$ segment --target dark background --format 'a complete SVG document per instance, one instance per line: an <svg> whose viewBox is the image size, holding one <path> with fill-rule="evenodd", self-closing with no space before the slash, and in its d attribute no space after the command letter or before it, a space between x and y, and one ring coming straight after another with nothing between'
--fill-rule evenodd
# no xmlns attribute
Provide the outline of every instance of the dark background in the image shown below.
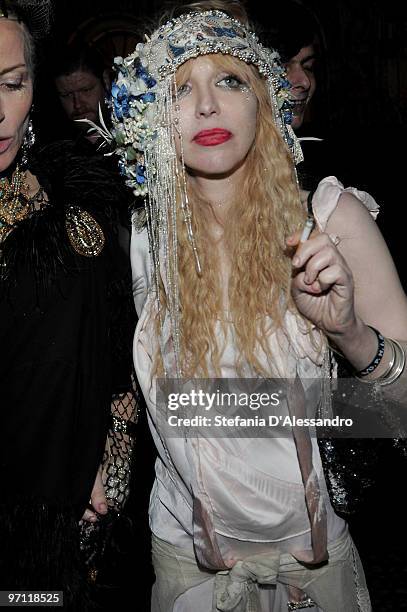
<svg viewBox="0 0 407 612"><path fill-rule="evenodd" d="M381 214L378 222L388 242L403 282L407 279L405 208L407 204L405 159L407 114L407 7L393 0L309 0L307 4L316 12L324 34L326 52L322 80L303 131L310 135L328 137L331 144L333 172L345 183L369 191L381 205ZM407 609L406 521L403 506L407 462L387 442L383 459L376 468L378 483L356 515L350 521L352 533L359 547L372 597L373 609L382 612ZM99 598L106 610L149 610L149 590L151 582L147 518L147 499L152 477L152 451L145 422L139 430L132 495L125 515L132 518L134 527L131 532L123 523L117 530L118 549L111 548L99 582L111 585L100 589ZM144 29L143 25L163 4L157 0L57 0L54 40L67 41L82 39L94 45L103 53L108 66L115 55L125 55L133 49ZM40 105L47 112L39 118L45 136L58 133L63 121L51 85L41 78ZM273 2L269 1L269 19L273 19Z"/></svg>

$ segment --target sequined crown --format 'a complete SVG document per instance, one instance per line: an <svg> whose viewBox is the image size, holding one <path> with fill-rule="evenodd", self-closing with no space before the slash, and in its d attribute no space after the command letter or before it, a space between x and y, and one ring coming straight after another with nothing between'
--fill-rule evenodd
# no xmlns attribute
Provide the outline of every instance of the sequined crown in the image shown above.
<svg viewBox="0 0 407 612"><path fill-rule="evenodd" d="M155 145L163 118L162 103L165 89L164 84L182 64L190 59L203 55L220 53L230 55L255 66L268 82L275 121L294 158L298 162L301 158L300 148L290 126L292 114L289 92L290 85L280 61L278 53L262 46L255 34L247 30L243 24L220 11L211 11L187 13L168 22L155 31L145 44L138 44L134 52L124 59L120 57L114 59L118 75L112 89L113 123L113 135L120 158L119 164L128 184L136 195L145 195L147 191L145 153Z"/></svg>

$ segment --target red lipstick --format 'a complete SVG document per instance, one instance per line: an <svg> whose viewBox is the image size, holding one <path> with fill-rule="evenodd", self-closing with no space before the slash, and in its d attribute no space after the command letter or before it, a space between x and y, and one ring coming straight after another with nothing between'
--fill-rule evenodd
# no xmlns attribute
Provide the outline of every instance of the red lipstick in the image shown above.
<svg viewBox="0 0 407 612"><path fill-rule="evenodd" d="M193 141L202 146L215 146L223 143L227 141L232 137L232 133L228 130L217 128L206 130L201 131L194 136Z"/></svg>

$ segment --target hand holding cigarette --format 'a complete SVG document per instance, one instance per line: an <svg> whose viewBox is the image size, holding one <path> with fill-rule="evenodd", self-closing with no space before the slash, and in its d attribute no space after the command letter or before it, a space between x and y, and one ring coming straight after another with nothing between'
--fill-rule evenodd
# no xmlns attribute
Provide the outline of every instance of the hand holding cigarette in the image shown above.
<svg viewBox="0 0 407 612"><path fill-rule="evenodd" d="M302 230L287 239L287 245L296 248L292 261L294 275L292 281L292 295L299 311L325 333L334 335L354 324L355 318L353 295L354 291L352 274L345 260L337 248L332 238L327 233L315 233L311 236L314 225L313 217L308 217Z"/></svg>
<svg viewBox="0 0 407 612"><path fill-rule="evenodd" d="M312 216L308 215L303 227L292 235L287 238L286 243L289 248L292 249L296 247L298 248L309 239L315 227L315 221Z"/></svg>
<svg viewBox="0 0 407 612"><path fill-rule="evenodd" d="M303 228L300 238L300 243L302 243L306 242L309 238L315 225L314 218L310 216L308 216Z"/></svg>

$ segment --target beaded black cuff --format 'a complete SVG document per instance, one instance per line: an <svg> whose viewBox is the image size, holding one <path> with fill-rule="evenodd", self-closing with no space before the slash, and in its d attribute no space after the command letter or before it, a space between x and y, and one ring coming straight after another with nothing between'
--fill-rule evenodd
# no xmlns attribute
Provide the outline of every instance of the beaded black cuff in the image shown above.
<svg viewBox="0 0 407 612"><path fill-rule="evenodd" d="M377 330L373 327L369 325L369 326L375 333L377 337L378 342L378 346L376 354L374 358L369 365L360 371L356 372L356 377L364 377L372 373L378 366L383 358L385 346L385 340L382 334Z"/></svg>

